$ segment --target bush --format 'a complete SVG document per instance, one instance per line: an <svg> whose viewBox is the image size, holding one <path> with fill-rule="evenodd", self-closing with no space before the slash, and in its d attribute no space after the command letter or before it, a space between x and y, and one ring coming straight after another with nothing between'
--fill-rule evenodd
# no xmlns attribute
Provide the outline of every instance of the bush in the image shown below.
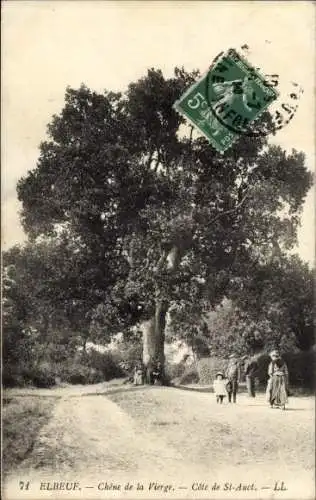
<svg viewBox="0 0 316 500"><path fill-rule="evenodd" d="M111 380L111 379L124 376L124 372L120 366L118 361L112 353L101 353L95 350L85 353L77 353L73 356L70 355L68 359L60 362L42 361L38 366L26 365L13 365L5 364L3 368L2 378L4 387L22 387L29 384L42 388L50 387L56 385L56 380L73 384L91 384Z"/></svg>
<svg viewBox="0 0 316 500"><path fill-rule="evenodd" d="M74 365L69 367L67 371L64 375L64 381L65 381L71 384L85 384L101 382L103 378L101 373L98 373L97 371L85 366Z"/></svg>
<svg viewBox="0 0 316 500"><path fill-rule="evenodd" d="M197 370L194 365L189 367L187 367L183 374L180 378L179 380L179 384L184 384L199 383L199 375Z"/></svg>
<svg viewBox="0 0 316 500"><path fill-rule="evenodd" d="M47 362L43 362L35 367L27 368L22 372L24 379L27 383L32 383L36 387L42 388L46 388L54 386L55 384L56 371L52 363Z"/></svg>
<svg viewBox="0 0 316 500"><path fill-rule="evenodd" d="M21 368L20 370L18 366L12 365L14 366L11 366L7 363L5 363L2 368L2 381L3 387L8 387L6 388L15 387L21 387L25 386L27 382L24 378L21 373Z"/></svg>
<svg viewBox="0 0 316 500"><path fill-rule="evenodd" d="M110 352L101 353L93 349L92 349L85 355L85 363L87 367L96 371L96 373L101 373L103 377L103 380L107 381L116 378L123 377L125 374L119 364L119 359L114 355Z"/></svg>
<svg viewBox="0 0 316 500"><path fill-rule="evenodd" d="M104 379L103 374L99 371L84 365L77 360L73 360L67 364L62 364L58 366L57 371L57 377L60 381L72 384L89 384L102 382Z"/></svg>
<svg viewBox="0 0 316 500"><path fill-rule="evenodd" d="M30 384L40 388L45 388L50 387L55 385L55 372L52 367L49 363L43 363L37 367L29 366L12 366L6 365L3 367L2 380L4 387L23 387Z"/></svg>
<svg viewBox="0 0 316 500"><path fill-rule="evenodd" d="M171 381L175 379L180 379L183 375L187 368L185 362L181 362L176 364L174 363L166 363L165 366L165 374L167 378Z"/></svg>
<svg viewBox="0 0 316 500"><path fill-rule="evenodd" d="M47 388L51 387L55 385L55 378L52 374L43 372L40 370L36 370L32 377L32 381L34 386L40 388Z"/></svg>

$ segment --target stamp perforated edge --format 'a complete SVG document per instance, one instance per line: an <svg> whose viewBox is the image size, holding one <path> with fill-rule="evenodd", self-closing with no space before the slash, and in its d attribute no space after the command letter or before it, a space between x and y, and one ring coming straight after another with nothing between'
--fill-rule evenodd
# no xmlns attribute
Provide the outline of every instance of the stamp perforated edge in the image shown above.
<svg viewBox="0 0 316 500"><path fill-rule="evenodd" d="M176 100L172 107L182 116L190 122L194 127L198 129L203 136L206 137L216 150L221 153L225 152L228 149L244 134L241 132L233 132L235 134L228 146L219 149L219 144L204 133L192 119L181 109L180 104L208 75L212 68L224 58L229 57L229 53L233 51L239 58L247 68L251 68L260 79L264 82L265 78L251 63L235 49L229 48L219 57L216 57L206 72L182 94L180 98ZM260 111L249 123L254 124L259 119L272 103L276 101L280 94L274 87L270 87L274 93L275 97L272 102L266 104ZM218 120L216 114L213 113L220 124L225 128L225 125ZM232 133L227 127L226 127L228 132ZM213 112L212 107L208 108Z"/></svg>

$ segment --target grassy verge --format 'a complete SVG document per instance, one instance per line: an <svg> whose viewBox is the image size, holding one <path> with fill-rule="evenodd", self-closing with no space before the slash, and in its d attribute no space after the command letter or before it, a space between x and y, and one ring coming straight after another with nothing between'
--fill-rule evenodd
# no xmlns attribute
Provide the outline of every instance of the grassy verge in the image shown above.
<svg viewBox="0 0 316 500"><path fill-rule="evenodd" d="M29 454L32 450L37 436L40 430L48 421L52 413L56 400L56 398L26 396L28 397L20 397L4 398L3 403L2 417L3 425L3 472L8 473L16 469L21 462L26 459Z"/></svg>

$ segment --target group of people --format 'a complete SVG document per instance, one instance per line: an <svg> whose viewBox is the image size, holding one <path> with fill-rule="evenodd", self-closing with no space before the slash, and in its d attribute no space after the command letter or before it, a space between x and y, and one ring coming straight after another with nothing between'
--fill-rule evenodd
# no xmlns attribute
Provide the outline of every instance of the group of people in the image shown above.
<svg viewBox="0 0 316 500"><path fill-rule="evenodd" d="M255 357L244 356L240 358L234 354L231 354L225 371L216 373L213 385L214 392L218 403L223 403L225 397L228 396L228 403L236 403L238 390L241 379L242 371L245 375L247 390L249 397L256 397L256 392L255 381L257 376L258 368L258 363ZM284 360L280 355L279 350L273 350L270 354L270 362L268 368L268 380L266 392L267 400L271 407L282 407L284 410L287 400L289 391L288 376L288 369ZM133 376L133 381L134 385L142 385L145 383L153 385L162 385L163 381L163 368L161 362L156 362L149 365L145 368L140 360L135 366Z"/></svg>
<svg viewBox="0 0 316 500"><path fill-rule="evenodd" d="M223 403L224 397L228 396L228 402L236 403L238 388L240 383L242 370L244 371L248 395L255 398L255 381L258 369L258 364L257 359L245 356L240 360L235 354L230 355L228 364L225 372L217 371L213 385L217 403ZM288 369L286 363L280 355L279 351L273 350L270 354L270 362L268 368L268 381L266 393L267 400L271 407L281 407L284 409L287 402L288 392Z"/></svg>
<svg viewBox="0 0 316 500"><path fill-rule="evenodd" d="M232 402L236 403L237 393L241 377L241 362L234 354L230 354L228 365L224 373L220 371L216 373L214 383L213 381L213 386L216 397L217 403L223 403L224 397L228 396L228 402L231 403Z"/></svg>
<svg viewBox="0 0 316 500"><path fill-rule="evenodd" d="M147 366L147 370L140 360L136 365L134 369L134 374L133 381L134 385L142 385L146 383L152 385L162 385L163 372L162 365L159 361L155 363L151 366L151 365Z"/></svg>

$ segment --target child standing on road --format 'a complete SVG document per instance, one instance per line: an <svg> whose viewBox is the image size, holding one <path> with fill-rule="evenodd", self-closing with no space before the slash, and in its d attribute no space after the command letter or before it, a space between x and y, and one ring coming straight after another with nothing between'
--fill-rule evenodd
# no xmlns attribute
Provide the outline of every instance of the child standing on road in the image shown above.
<svg viewBox="0 0 316 500"><path fill-rule="evenodd" d="M218 372L215 377L215 379L213 383L214 392L216 396L216 399L217 403L223 403L223 400L227 393L226 390L225 384L224 375L222 372Z"/></svg>

